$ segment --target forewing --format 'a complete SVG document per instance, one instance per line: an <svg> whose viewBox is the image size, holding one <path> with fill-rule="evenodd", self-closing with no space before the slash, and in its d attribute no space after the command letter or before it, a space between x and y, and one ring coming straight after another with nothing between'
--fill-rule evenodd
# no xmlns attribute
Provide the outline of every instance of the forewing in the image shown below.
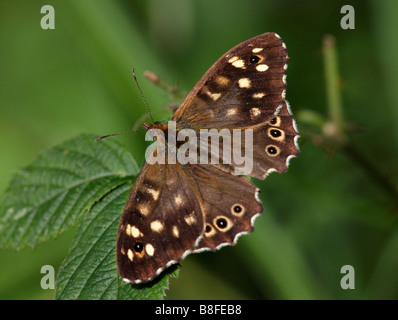
<svg viewBox="0 0 398 320"><path fill-rule="evenodd" d="M174 114L173 119L179 123L181 127L200 128L242 128L271 120L284 98L286 86L285 76L288 60L288 55L286 47L280 37L274 33L265 33L243 42L233 48L226 53L209 69L195 86ZM255 112L257 117L250 116Z"/></svg>
<svg viewBox="0 0 398 320"><path fill-rule="evenodd" d="M170 265L179 261L192 251L199 242L204 231L204 222L200 199L196 196L197 190L196 185L191 176L186 176L180 165L145 164L143 169L136 182L122 214L119 226L117 240L117 255L118 271L123 280L132 283L139 283L151 280Z"/></svg>

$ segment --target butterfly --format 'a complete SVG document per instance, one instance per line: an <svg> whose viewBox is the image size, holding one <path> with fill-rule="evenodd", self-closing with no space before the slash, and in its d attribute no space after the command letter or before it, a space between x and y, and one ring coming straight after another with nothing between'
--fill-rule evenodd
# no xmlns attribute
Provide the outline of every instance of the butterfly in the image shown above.
<svg viewBox="0 0 398 320"><path fill-rule="evenodd" d="M259 189L244 176L233 171L241 165L232 159L229 163L182 164L178 162L172 163L167 157L165 163L145 163L137 179L123 211L119 225L117 237L117 260L118 272L124 281L135 284L151 281L164 270L189 254L209 250L214 251L226 245L234 245L240 235L252 232L254 220L264 210L258 197ZM252 169L247 176L263 179L272 171L285 172L291 158L297 156L299 152L297 141L299 134L288 103L285 99L286 81L286 71L289 59L286 47L280 36L274 33L264 33L238 44L218 59L198 82L176 110L172 117L177 126L177 132L186 127L198 134L203 129L252 130L253 135L252 158ZM166 134L169 128L167 123L144 124L146 130L157 129ZM247 142L245 138L240 140L240 152ZM162 145L167 149L170 142L165 138ZM150 156L157 155L155 150ZM221 142L219 150L224 148Z"/></svg>

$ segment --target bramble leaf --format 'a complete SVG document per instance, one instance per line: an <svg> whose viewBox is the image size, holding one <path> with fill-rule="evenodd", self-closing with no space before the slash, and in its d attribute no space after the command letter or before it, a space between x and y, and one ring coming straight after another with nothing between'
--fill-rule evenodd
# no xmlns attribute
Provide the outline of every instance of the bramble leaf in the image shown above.
<svg viewBox="0 0 398 320"><path fill-rule="evenodd" d="M158 280L145 285L131 285L123 282L118 275L116 260L116 237L120 216L131 189L130 183L125 183L105 196L101 201L95 204L88 214L84 216L71 246L70 251L63 263L58 274L56 285L56 299L162 299L169 284L168 277L160 276Z"/></svg>
<svg viewBox="0 0 398 320"><path fill-rule="evenodd" d="M83 134L79 136L44 151L34 160L32 164L18 171L12 179L8 188L3 195L0 207L0 248L8 248L21 249L28 246L33 247L38 244L58 235L75 222L84 212L89 210L93 205L97 201L111 190L132 179L138 172L138 167L133 157L122 145L111 139L94 142L95 135Z"/></svg>

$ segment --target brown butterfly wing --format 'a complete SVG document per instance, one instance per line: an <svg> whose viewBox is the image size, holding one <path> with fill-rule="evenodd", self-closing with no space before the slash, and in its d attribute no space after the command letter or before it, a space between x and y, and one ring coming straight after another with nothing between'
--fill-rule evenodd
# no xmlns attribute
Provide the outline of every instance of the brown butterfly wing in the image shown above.
<svg viewBox="0 0 398 320"><path fill-rule="evenodd" d="M253 167L250 176L263 179L271 172L275 171L281 173L285 172L288 167L290 159L299 155L299 147L297 141L298 137L300 136L296 127L295 121L291 113L288 102L284 101L280 110L269 122L250 128L248 128L253 130ZM243 154L245 143L244 135L242 135L242 143L240 149ZM243 166L233 163L234 170L239 172L238 168Z"/></svg>
<svg viewBox="0 0 398 320"><path fill-rule="evenodd" d="M253 229L254 219L264 210L257 196L259 190L245 178L241 176L235 176L211 165L188 165L185 169L193 176L199 187L200 193L200 197L203 202L205 221L206 225L204 235L199 244L193 251L198 252L205 250L216 250L225 245L232 245L236 244L238 237L243 234L250 233Z"/></svg>
<svg viewBox="0 0 398 320"><path fill-rule="evenodd" d="M299 153L299 147L297 141L300 135L299 134L293 116L292 116L288 102L284 101L283 106L278 114L269 122L258 128L254 128L254 157L255 161L254 165L254 169L251 175L261 179L264 179L270 172L275 171L282 173L286 171L288 167L290 159L297 156Z"/></svg>
<svg viewBox="0 0 398 320"><path fill-rule="evenodd" d="M124 280L133 283L149 281L170 265L178 261L192 251L215 250L226 244L235 244L238 236L252 231L254 218L262 211L262 206L257 197L258 189L242 176L232 175L233 169L240 166L236 163L225 165L182 165L178 164L146 164L138 178L123 212L119 227L117 242L117 257L119 273ZM284 172L290 158L298 154L298 148L295 142L298 135L293 118L284 99L286 86L285 76L288 60L286 48L280 37L273 33L265 33L241 43L226 53L215 63L195 86L174 114L172 120L176 121L179 128L191 128L199 132L200 128L233 129L252 129L254 134L253 154L254 162L252 176L263 178L271 171ZM275 156L269 147L273 147L280 152Z"/></svg>
<svg viewBox="0 0 398 320"><path fill-rule="evenodd" d="M179 164L145 164L134 186L123 212L119 225L117 240L117 255L118 271L123 280L132 283L139 283L149 281L170 265L178 261L191 252L198 243L204 231L204 218L201 207L201 202L196 183L189 174L187 177Z"/></svg>
<svg viewBox="0 0 398 320"><path fill-rule="evenodd" d="M191 91L174 114L172 119L178 122L181 127L185 127L197 129L202 128L244 128L271 120L283 100L286 87L285 75L288 61L288 55L286 47L280 37L274 33L266 33L252 38L237 45L222 56L204 75ZM256 112L256 117L251 116L251 112Z"/></svg>
<svg viewBox="0 0 398 320"><path fill-rule="evenodd" d="M198 246L193 251L198 252L205 250L216 250L225 245L234 245L240 235L250 233L253 229L254 219L264 210L258 198L258 189L244 177L233 175L224 166L204 165L193 165L188 168L198 183L204 208L206 225L204 235ZM252 176L263 179L269 173L273 171L282 172L286 171L290 159L298 155L299 149L297 143L298 133L288 103L284 102L278 114L269 122L253 128L254 136L253 158L255 162L253 166ZM271 152L269 148L274 148ZM235 164L235 168L240 167ZM221 225L217 224L221 221Z"/></svg>
<svg viewBox="0 0 398 320"><path fill-rule="evenodd" d="M173 118L182 128L186 127L196 129L225 129L253 129L253 145L245 144L244 132L239 147L244 155L245 147L252 148L253 157L252 172L238 170L244 166L235 162L232 156L230 164L224 165L224 170L237 174L249 175L263 180L269 172L275 171L282 172L287 169L289 159L298 154L298 146L296 142L298 134L293 117L290 112L285 98L286 82L286 72L288 61L288 55L286 47L280 37L274 33L265 33L241 43L226 53L211 67L197 84L174 114ZM220 139L218 154L220 163L225 164L223 156L224 141ZM233 140L232 138L228 153L232 154ZM271 123L274 119L279 119L276 127ZM207 148L207 141L201 141L202 147Z"/></svg>

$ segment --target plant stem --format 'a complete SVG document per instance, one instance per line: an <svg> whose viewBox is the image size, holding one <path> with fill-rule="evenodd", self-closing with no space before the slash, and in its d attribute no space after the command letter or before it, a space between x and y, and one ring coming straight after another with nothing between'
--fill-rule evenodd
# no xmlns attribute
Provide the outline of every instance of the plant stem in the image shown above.
<svg viewBox="0 0 398 320"><path fill-rule="evenodd" d="M396 202L398 201L398 188L369 161L365 157L353 144L346 133L346 125L344 121L342 103L339 85L339 79L337 55L336 51L335 38L330 35L326 35L323 40L323 47L326 87L328 112L330 121L324 126L323 130L325 134L332 138L347 156L360 166L369 177L390 195L391 195ZM332 126L332 130L325 128L328 124Z"/></svg>
<svg viewBox="0 0 398 320"><path fill-rule="evenodd" d="M323 40L323 46L324 62L326 86L327 100L328 111L330 120L334 130L333 134L337 140L338 140L342 143L346 142L347 138L345 134L345 127L342 109L342 104L340 92L339 87L339 82L338 65L335 42L335 38L330 35L326 35Z"/></svg>
<svg viewBox="0 0 398 320"><path fill-rule="evenodd" d="M169 94L172 98L174 100L179 103L185 98L186 94L185 92L176 86L170 84L166 81L161 78L157 75L149 71L145 71L144 74L146 78L161 89Z"/></svg>

